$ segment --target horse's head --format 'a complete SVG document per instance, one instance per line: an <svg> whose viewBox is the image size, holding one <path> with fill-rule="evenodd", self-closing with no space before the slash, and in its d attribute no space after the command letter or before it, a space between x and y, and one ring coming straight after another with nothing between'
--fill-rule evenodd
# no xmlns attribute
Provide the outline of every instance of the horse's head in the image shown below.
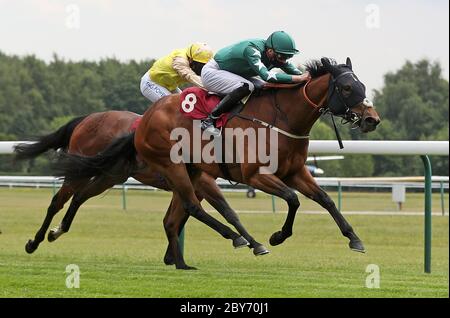
<svg viewBox="0 0 450 318"><path fill-rule="evenodd" d="M351 122L355 127L359 127L363 133L375 130L380 121L380 119L372 103L366 96L366 87L357 77L353 71L350 58L347 58L346 64L335 65L326 58L322 58L321 61L324 67L331 75L329 86L328 99L328 108L331 113L342 118L347 122Z"/></svg>

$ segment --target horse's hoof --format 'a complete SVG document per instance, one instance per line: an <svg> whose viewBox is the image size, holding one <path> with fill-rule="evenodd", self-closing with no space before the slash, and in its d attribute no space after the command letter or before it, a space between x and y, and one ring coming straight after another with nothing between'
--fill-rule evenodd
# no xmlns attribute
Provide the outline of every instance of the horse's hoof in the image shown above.
<svg viewBox="0 0 450 318"><path fill-rule="evenodd" d="M174 260L172 256L167 256L167 254L164 258L164 261L165 265L173 265L175 264Z"/></svg>
<svg viewBox="0 0 450 318"><path fill-rule="evenodd" d="M37 248L37 246L34 246L34 241L30 239L26 244L25 247L25 249L28 254L32 254Z"/></svg>
<svg viewBox="0 0 450 318"><path fill-rule="evenodd" d="M253 253L255 256L259 256L264 255L269 253L271 252L262 245L260 245L258 246L253 249Z"/></svg>
<svg viewBox="0 0 450 318"><path fill-rule="evenodd" d="M366 251L363 245L362 241L359 240L349 241L349 246L351 250L362 253L365 253Z"/></svg>
<svg viewBox="0 0 450 318"><path fill-rule="evenodd" d="M185 265L176 266L176 269L187 270L197 270L197 268L183 264Z"/></svg>
<svg viewBox="0 0 450 318"><path fill-rule="evenodd" d="M278 231L274 233L273 233L271 237L270 238L269 242L271 246L275 246L280 244L284 242L286 238L283 234L282 231Z"/></svg>
<svg viewBox="0 0 450 318"><path fill-rule="evenodd" d="M48 232L47 239L49 242L53 242L66 232L63 231L59 228L61 227L56 227L52 229Z"/></svg>
<svg viewBox="0 0 450 318"><path fill-rule="evenodd" d="M248 246L251 244L243 237L241 236L233 240L233 247L236 249Z"/></svg>
<svg viewBox="0 0 450 318"><path fill-rule="evenodd" d="M53 242L58 238L55 236L55 232L54 230L50 230L47 236L48 243L49 242Z"/></svg>

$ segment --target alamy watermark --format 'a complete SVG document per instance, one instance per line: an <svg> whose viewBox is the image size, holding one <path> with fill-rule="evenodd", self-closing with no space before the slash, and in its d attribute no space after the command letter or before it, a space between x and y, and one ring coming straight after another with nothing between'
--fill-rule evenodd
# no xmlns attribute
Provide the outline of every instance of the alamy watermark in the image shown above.
<svg viewBox="0 0 450 318"><path fill-rule="evenodd" d="M365 284L366 288L372 289L375 288L380 288L380 269L378 265L374 264L369 264L366 268L365 272L370 274L366 276Z"/></svg>
<svg viewBox="0 0 450 318"><path fill-rule="evenodd" d="M380 22L380 9L379 5L375 4L368 4L365 8L365 12L368 14L365 21L366 23L366 27L370 29L378 29L381 27Z"/></svg>
<svg viewBox="0 0 450 318"><path fill-rule="evenodd" d="M67 14L65 22L65 26L69 29L80 29L81 25L80 20L80 9L78 5L76 4L69 4L65 7L65 11Z"/></svg>
<svg viewBox="0 0 450 318"><path fill-rule="evenodd" d="M78 265L74 264L70 264L66 266L65 272L68 274L66 278L65 283L66 287L70 289L73 288L80 288L80 270Z"/></svg>
<svg viewBox="0 0 450 318"><path fill-rule="evenodd" d="M177 141L172 147L170 153L170 158L173 163L242 163L260 163L266 166L259 167L259 173L264 174L272 174L276 172L278 168L278 132L264 128L257 128L250 127L245 129L239 128L227 128L223 129L224 138L215 136L211 141L211 136L208 132L200 130L200 120L194 120L193 124L192 137L188 129L182 128L176 128L171 131L170 139Z"/></svg>

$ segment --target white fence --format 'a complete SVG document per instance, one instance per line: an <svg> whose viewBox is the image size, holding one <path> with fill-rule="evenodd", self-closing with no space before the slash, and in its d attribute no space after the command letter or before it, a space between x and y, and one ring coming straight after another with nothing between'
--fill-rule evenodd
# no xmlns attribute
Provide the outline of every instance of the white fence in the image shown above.
<svg viewBox="0 0 450 318"><path fill-rule="evenodd" d="M358 140L360 141L346 140L343 141L344 149L339 149L338 143L335 141L311 140L309 147L309 154L316 154L330 153L335 154L361 154L384 155L449 155L449 141L378 141Z"/></svg>
<svg viewBox="0 0 450 318"><path fill-rule="evenodd" d="M315 178L320 186L336 187L341 186L360 188L391 188L395 185L401 185L407 188L424 189L424 177L373 178ZM62 180L51 176L0 176L0 187L7 187L12 188L16 187L47 188L58 187L62 185ZM145 185L131 177L124 183L125 189L135 189L158 190L157 188ZM432 185L433 189L441 189L439 188L449 189L449 177L443 176L432 176ZM225 190L236 192L243 192L247 191L247 186L243 185L235 187L230 185L229 181L219 178L216 183ZM122 185L118 185L114 188L122 188Z"/></svg>
<svg viewBox="0 0 450 318"><path fill-rule="evenodd" d="M344 149L339 149L337 141L327 140L311 140L309 146L309 154L322 154L326 153L333 154L367 154L400 155L449 155L449 141L375 141L361 140L357 141L349 140L344 140ZM21 143L26 143L29 141L2 141L0 144L0 154L9 154L13 152L14 145Z"/></svg>
<svg viewBox="0 0 450 318"><path fill-rule="evenodd" d="M28 141L0 141L0 154L9 154L13 153L13 147L17 144L21 143L25 143Z"/></svg>

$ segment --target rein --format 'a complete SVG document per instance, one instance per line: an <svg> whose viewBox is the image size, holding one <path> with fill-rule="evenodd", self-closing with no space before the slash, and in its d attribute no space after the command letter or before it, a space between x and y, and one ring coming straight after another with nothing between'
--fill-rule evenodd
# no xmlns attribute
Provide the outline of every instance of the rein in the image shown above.
<svg viewBox="0 0 450 318"><path fill-rule="evenodd" d="M273 130L280 134L284 135L290 138L297 139L309 139L310 135L298 135L290 133L282 129L277 127L273 124L270 124L262 120L252 117L240 114L236 114L236 116L243 119L248 120L261 125L265 127ZM303 87L303 91L305 98L307 102L315 107L319 107L317 105L312 102L309 98L306 93L306 87L309 83L312 80L308 80L304 86ZM278 105L276 101L276 90L275 92L275 100L274 107L278 109L279 109ZM320 104L325 101L325 100L327 96L325 96L325 98L321 100L319 104Z"/></svg>
<svg viewBox="0 0 450 318"><path fill-rule="evenodd" d="M310 135L297 135L290 133L275 126L259 119L240 114L236 114L236 116L243 119L248 120L261 125L265 127L273 130L288 137L295 139L308 139Z"/></svg>
<svg viewBox="0 0 450 318"><path fill-rule="evenodd" d="M318 108L321 113L322 111L320 110L325 108L324 104L328 97L328 95L326 95L320 100L318 104L315 104L308 96L306 90L307 85L311 82L311 80L307 80L309 81L303 86L303 94L306 100L309 104L315 108ZM320 106L321 105L323 106Z"/></svg>

